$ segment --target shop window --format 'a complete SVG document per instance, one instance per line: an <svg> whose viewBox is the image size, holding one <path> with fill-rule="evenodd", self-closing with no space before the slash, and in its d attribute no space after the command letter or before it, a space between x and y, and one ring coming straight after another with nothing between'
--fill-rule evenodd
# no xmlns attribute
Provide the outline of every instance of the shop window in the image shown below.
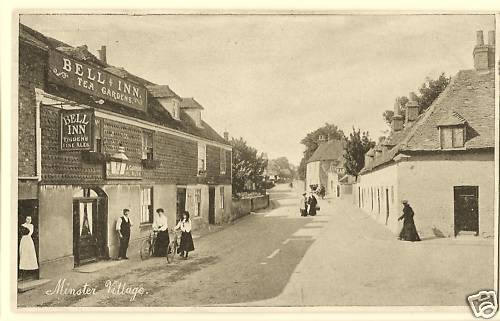
<svg viewBox="0 0 500 321"><path fill-rule="evenodd" d="M153 160L153 132L145 131L142 134L142 159L147 160Z"/></svg>
<svg viewBox="0 0 500 321"><path fill-rule="evenodd" d="M440 127L440 136L441 148L444 149L459 148L464 147L465 135L465 129L463 125L458 127Z"/></svg>
<svg viewBox="0 0 500 321"><path fill-rule="evenodd" d="M225 199L224 188L222 185L220 188L220 208L223 209L225 208Z"/></svg>
<svg viewBox="0 0 500 321"><path fill-rule="evenodd" d="M220 149L220 172L222 175L226 174L226 153L224 149Z"/></svg>
<svg viewBox="0 0 500 321"><path fill-rule="evenodd" d="M103 138L102 140L103 134L103 120L96 118L95 119L94 137L93 147L93 151L98 153L102 153L103 151Z"/></svg>
<svg viewBox="0 0 500 321"><path fill-rule="evenodd" d="M206 173L206 144L204 143L199 142L198 145L198 174L201 175Z"/></svg>
<svg viewBox="0 0 500 321"><path fill-rule="evenodd" d="M146 188L141 188L141 216L140 223L143 224L152 223L153 221L154 210L153 209L153 188L151 187L144 187Z"/></svg>
<svg viewBox="0 0 500 321"><path fill-rule="evenodd" d="M201 214L201 189L196 189L195 192L195 211L194 215L196 216L200 216Z"/></svg>

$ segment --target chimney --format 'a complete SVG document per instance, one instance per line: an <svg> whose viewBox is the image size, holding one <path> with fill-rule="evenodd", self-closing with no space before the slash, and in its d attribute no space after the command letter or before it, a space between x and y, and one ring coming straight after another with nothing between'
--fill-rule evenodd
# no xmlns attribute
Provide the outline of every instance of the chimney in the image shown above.
<svg viewBox="0 0 500 321"><path fill-rule="evenodd" d="M105 64L107 64L106 47L105 45L102 45L100 50L98 50L99 55L99 59Z"/></svg>
<svg viewBox="0 0 500 321"><path fill-rule="evenodd" d="M412 100L408 102L406 106L406 118L405 123L411 122L416 120L419 114L419 106L417 102L413 100Z"/></svg>
<svg viewBox="0 0 500 321"><path fill-rule="evenodd" d="M323 135L319 135L318 140L318 144L321 144L326 142L327 140L327 138Z"/></svg>
<svg viewBox="0 0 500 321"><path fill-rule="evenodd" d="M488 71L494 68L495 56L495 31L488 31L488 44L484 44L483 31L481 30L476 32L476 45L473 51L474 67L477 71Z"/></svg>
<svg viewBox="0 0 500 321"><path fill-rule="evenodd" d="M392 125L392 131L394 132L401 131L403 128L403 124L404 120L402 116L399 113L399 103L396 101L394 105L394 113L391 125Z"/></svg>
<svg viewBox="0 0 500 321"><path fill-rule="evenodd" d="M229 141L229 134L226 130L223 134L225 140L228 141Z"/></svg>

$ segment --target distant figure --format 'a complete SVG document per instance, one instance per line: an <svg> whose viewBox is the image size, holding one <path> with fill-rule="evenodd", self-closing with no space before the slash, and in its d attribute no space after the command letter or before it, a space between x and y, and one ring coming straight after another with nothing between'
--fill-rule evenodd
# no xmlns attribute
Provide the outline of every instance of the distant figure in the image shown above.
<svg viewBox="0 0 500 321"><path fill-rule="evenodd" d="M403 208L403 215L397 219L398 221L404 219L403 223L403 227L400 233L399 238L400 240L411 241L420 241L420 239L416 229L413 217L414 217L414 212L410 205L409 205L407 200L402 200Z"/></svg>
<svg viewBox="0 0 500 321"><path fill-rule="evenodd" d="M154 254L156 256L163 257L167 255L167 251L169 243L170 243L168 231L168 226L167 217L164 212L163 208L159 208L156 212L157 212L157 217L156 215L152 227L154 231L157 231L157 238L155 243Z"/></svg>
<svg viewBox="0 0 500 321"><path fill-rule="evenodd" d="M120 242L118 260L128 259L127 255L127 251L129 243L130 237L130 233L132 224L130 220L129 215L130 209L123 209L123 214L117 221L116 225L116 229L118 233Z"/></svg>
<svg viewBox="0 0 500 321"><path fill-rule="evenodd" d="M30 271L37 270L38 268L37 258L34 243L32 237L34 231L34 227L32 223L32 219L31 216L26 216L25 222L20 227L20 233L22 236L20 243L19 250L20 261L19 262L19 268L21 271L21 276L24 278L26 271Z"/></svg>
<svg viewBox="0 0 500 321"><path fill-rule="evenodd" d="M316 196L313 194L315 193L310 193L309 197L308 198L308 215L314 216L316 215L316 211L317 201Z"/></svg>
<svg viewBox="0 0 500 321"><path fill-rule="evenodd" d="M324 199L326 192L325 188L322 184L319 188L319 190L318 195L323 199Z"/></svg>
<svg viewBox="0 0 500 321"><path fill-rule="evenodd" d="M307 216L308 202L308 198L306 193L304 192L300 198L299 201L300 208L300 212L301 216Z"/></svg>
<svg viewBox="0 0 500 321"><path fill-rule="evenodd" d="M194 250L194 245L191 233L191 229L192 227L189 213L188 211L184 211L182 219L177 223L176 229L181 229L181 236L180 245L178 249L178 253L185 259L189 258L187 253Z"/></svg>

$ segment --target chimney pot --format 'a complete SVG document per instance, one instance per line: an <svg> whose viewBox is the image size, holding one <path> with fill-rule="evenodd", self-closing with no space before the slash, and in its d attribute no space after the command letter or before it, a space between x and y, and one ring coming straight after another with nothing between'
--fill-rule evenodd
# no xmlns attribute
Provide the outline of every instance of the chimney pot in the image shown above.
<svg viewBox="0 0 500 321"><path fill-rule="evenodd" d="M225 140L228 141L229 141L229 134L226 130L223 134Z"/></svg>
<svg viewBox="0 0 500 321"><path fill-rule="evenodd" d="M98 50L99 55L99 59L104 63L107 64L106 45L102 45L100 50Z"/></svg>
<svg viewBox="0 0 500 321"><path fill-rule="evenodd" d="M488 32L488 45L494 46L495 44L495 32L496 31L492 30Z"/></svg>
<svg viewBox="0 0 500 321"><path fill-rule="evenodd" d="M483 32L484 31L480 30L476 32L476 44L477 46L481 46L484 45Z"/></svg>
<svg viewBox="0 0 500 321"><path fill-rule="evenodd" d="M417 102L412 100L413 101L409 101L406 106L406 119L405 123L416 120L417 116L418 118L419 110L419 106Z"/></svg>

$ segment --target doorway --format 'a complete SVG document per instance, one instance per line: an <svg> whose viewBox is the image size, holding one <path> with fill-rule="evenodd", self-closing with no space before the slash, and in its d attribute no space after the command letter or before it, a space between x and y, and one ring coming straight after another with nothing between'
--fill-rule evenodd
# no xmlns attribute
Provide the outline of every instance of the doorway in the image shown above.
<svg viewBox="0 0 500 321"><path fill-rule="evenodd" d="M38 199L26 199L24 200L18 200L18 229L25 222L27 216L31 216L32 222L34 228L31 237L34 243L37 260L39 263L39 237L38 220L39 222L38 213ZM35 270L27 271L22 275L23 280L31 280L39 278L39 269ZM18 231L18 241L17 245L18 253L18 258L17 265L19 268L19 262L20 258L19 253L19 247L22 236ZM20 272L18 268L18 280L21 276Z"/></svg>
<svg viewBox="0 0 500 321"><path fill-rule="evenodd" d="M186 188L182 187L178 187L177 189L176 206L176 225L182 218L184 210L185 212L186 206Z"/></svg>
<svg viewBox="0 0 500 321"><path fill-rule="evenodd" d="M478 200L479 190L478 186L454 186L454 231L456 237L461 231L474 232L476 236L479 234L479 221Z"/></svg>
<svg viewBox="0 0 500 321"><path fill-rule="evenodd" d="M109 258L109 252L107 246L107 195L99 188L83 188L73 195L73 250L75 266L79 266L85 264L95 262L101 259L105 259Z"/></svg>
<svg viewBox="0 0 500 321"><path fill-rule="evenodd" d="M208 218L209 224L215 224L215 187L211 186L209 188L209 216Z"/></svg>

